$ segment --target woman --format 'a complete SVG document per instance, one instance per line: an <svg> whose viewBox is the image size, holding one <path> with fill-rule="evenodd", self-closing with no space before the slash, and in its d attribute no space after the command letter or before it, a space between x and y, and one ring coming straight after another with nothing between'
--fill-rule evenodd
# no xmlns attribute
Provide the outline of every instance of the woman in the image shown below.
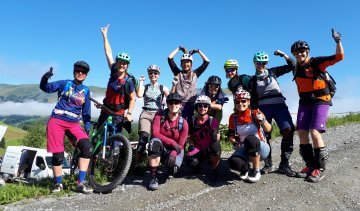
<svg viewBox="0 0 360 211"><path fill-rule="evenodd" d="M108 66L110 70L110 77L108 82L105 96L104 100L104 105L111 109L118 115L114 120L120 122L117 126L117 131L121 131L123 126L121 123L123 118L127 118L126 119L129 124L132 120L132 112L134 108L135 102L135 85L133 77L128 73L128 69L130 62L130 57L127 53L123 52L119 53L115 59L115 63L112 55L112 51L107 36L109 25L100 29L103 35L105 55L106 55ZM109 114L102 109L98 121L98 126L101 126L106 119L108 118ZM125 128L131 133L131 125L130 124ZM140 86L142 82L144 81L140 81ZM125 113L126 109L127 111L126 115Z"/></svg>
<svg viewBox="0 0 360 211"><path fill-rule="evenodd" d="M79 168L79 175L77 183L77 190L85 194L93 192L92 188L88 187L85 182L86 174L92 153L92 144L90 143L88 134L90 129L91 123L90 125L91 115L90 92L87 86L83 85L84 80L85 80L90 69L89 65L83 61L77 61L74 65L73 72L74 80L62 80L48 83L49 78L53 75L52 68L46 73L43 76L40 83L40 89L47 93L51 93L58 92L59 99L53 111L47 124L47 151L53 153L52 160L52 166L55 186L52 192L55 193L59 192L63 190L62 175L62 166L64 158L64 139L65 133L70 136L72 141L74 141L73 145L75 145L80 149ZM80 121L81 119L84 123L84 129L81 128Z"/></svg>
<svg viewBox="0 0 360 211"><path fill-rule="evenodd" d="M331 94L327 80L324 76L327 67L336 63L344 59L344 51L341 42L341 34L333 30L332 31L332 36L336 43L336 50L335 55L319 57L309 57L310 48L307 42L299 40L294 43L291 47L291 51L296 59L296 66L294 75L294 79L297 85L299 96L299 103L297 119L297 128L300 141L300 153L306 165L298 175L310 182L319 182L324 176L325 167L328 156L326 152L325 144L320 133L326 132L326 124L329 108L331 104ZM311 136L313 145L310 142L309 135Z"/></svg>
<svg viewBox="0 0 360 211"><path fill-rule="evenodd" d="M227 102L228 98L224 95L226 94L222 91L221 84L221 78L217 76L213 75L214 76L210 76L206 82L204 87L201 92L201 95L205 95L209 97L211 101L210 108L211 109L209 115L216 118L219 122L220 123L222 119L223 111L222 113L223 104Z"/></svg>
<svg viewBox="0 0 360 211"><path fill-rule="evenodd" d="M159 75L160 77L160 67L156 65L150 65L147 69L148 74L150 81L150 83L141 88L139 94L138 98L144 98L144 103L143 110L139 118L139 141L137 146L136 155L136 164L140 164L139 163L145 151L146 145L150 137L151 131L151 126L155 115L157 111L162 110L164 105L163 106L164 95L166 98L169 94L169 89L166 87L158 83ZM142 81L142 79L139 80Z"/></svg>
<svg viewBox="0 0 360 211"><path fill-rule="evenodd" d="M240 172L240 179L253 183L260 181L261 176L259 168L260 166L260 160L264 160L269 154L270 148L265 139L264 131L268 133L271 129L271 124L266 119L263 113L258 110L250 110L250 93L242 89L241 89L234 95L235 112L229 116L228 136L229 140L234 146L236 150L229 159L229 167ZM250 170L249 168L249 163L253 164Z"/></svg>
<svg viewBox="0 0 360 211"><path fill-rule="evenodd" d="M268 122L272 122L274 119L279 128L282 137L281 146L281 160L277 172L292 177L296 176L296 172L292 170L289 164L289 160L293 150L294 127L291 115L285 102L285 98L282 94L280 86L277 80L277 78L287 73L291 72L294 68L292 61L289 56L278 50L273 54L283 57L287 63L287 65L269 68L266 67L269 61L269 55L265 52L261 51L256 53L253 58L253 62L255 67L255 75L251 78L250 87L252 99L251 100L252 108L259 108L264 114ZM271 149L268 157L265 161L265 166L261 171L263 174L271 171L273 163L272 165ZM270 147L271 133L267 133L267 140Z"/></svg>
<svg viewBox="0 0 360 211"><path fill-rule="evenodd" d="M250 76L244 74L238 75L238 68L239 66L237 61L233 59L230 59L225 62L224 67L226 74L226 78L229 78L229 80L227 84L228 88L232 93L234 96L236 92L239 88L241 88L247 90L248 90L248 88L250 80Z"/></svg>
<svg viewBox="0 0 360 211"><path fill-rule="evenodd" d="M218 167L221 155L220 134L218 130L219 126L219 121L209 115L210 111L211 101L209 97L204 95L201 95L196 98L195 105L195 109L197 114L193 121L193 128L190 130L191 144L188 149L188 153L186 155L186 162L191 168L198 169L200 164L207 159L211 159L212 171L211 177L216 180L217 178Z"/></svg>
<svg viewBox="0 0 360 211"><path fill-rule="evenodd" d="M209 60L201 50L197 49L192 50L188 53L184 47L180 46L174 50L168 57L168 62L171 69L174 75L173 85L170 93L177 93L182 96L183 107L182 116L189 121L191 121L194 111L193 105L196 98L196 84L197 80L200 76L206 69L209 64ZM194 70L192 70L193 57L191 56L195 53L198 53L204 61L201 66ZM173 58L177 54L180 49L184 53L181 58L181 69L178 68Z"/></svg>
<svg viewBox="0 0 360 211"><path fill-rule="evenodd" d="M151 179L148 187L150 190L154 190L158 189L157 171L161 161L165 163L168 175L172 175L177 173L182 163L184 155L184 148L188 133L188 122L181 117L182 97L176 93L172 93L167 96L166 102L168 108L163 111L158 111L155 115L152 126L152 138L149 143L148 152L148 163L151 175Z"/></svg>

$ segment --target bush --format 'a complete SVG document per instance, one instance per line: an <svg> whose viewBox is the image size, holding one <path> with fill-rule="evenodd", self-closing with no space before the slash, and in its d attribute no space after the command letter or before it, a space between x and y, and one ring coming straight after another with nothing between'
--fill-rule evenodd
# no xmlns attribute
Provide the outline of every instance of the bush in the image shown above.
<svg viewBox="0 0 360 211"><path fill-rule="evenodd" d="M46 128L44 124L36 123L38 124L31 125L29 128L28 132L22 140L20 140L20 143L25 146L38 148L42 148L45 146L46 142Z"/></svg>

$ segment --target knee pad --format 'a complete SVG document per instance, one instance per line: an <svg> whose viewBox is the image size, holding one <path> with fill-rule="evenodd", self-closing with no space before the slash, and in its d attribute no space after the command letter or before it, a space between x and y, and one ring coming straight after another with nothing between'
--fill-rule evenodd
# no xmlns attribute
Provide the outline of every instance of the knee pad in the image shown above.
<svg viewBox="0 0 360 211"><path fill-rule="evenodd" d="M141 153L145 153L144 152L146 148L146 144L148 143L148 141L150 134L146 132L142 131L140 131L139 134L139 141L137 147L137 152Z"/></svg>
<svg viewBox="0 0 360 211"><path fill-rule="evenodd" d="M213 142L210 146L210 154L213 156L220 156L221 154L221 146L219 141L215 141L217 142Z"/></svg>
<svg viewBox="0 0 360 211"><path fill-rule="evenodd" d="M163 149L163 146L160 140L158 139L151 139L148 147L148 152L149 156L155 157L159 157L160 156Z"/></svg>
<svg viewBox="0 0 360 211"><path fill-rule="evenodd" d="M283 130L282 129L281 133L283 137L282 140L283 142L292 143L293 143L294 131L294 129L292 128L287 128Z"/></svg>
<svg viewBox="0 0 360 211"><path fill-rule="evenodd" d="M228 159L230 168L234 170L240 171L247 165L247 161L244 158L235 156L232 156Z"/></svg>
<svg viewBox="0 0 360 211"><path fill-rule="evenodd" d="M61 166L63 162L64 158L64 152L59 152L61 153L53 153L52 160L52 165L55 166Z"/></svg>
<svg viewBox="0 0 360 211"><path fill-rule="evenodd" d="M197 158L193 156L190 156L186 158L186 161L188 165L192 168L197 168L200 162L199 162L198 158Z"/></svg>
<svg viewBox="0 0 360 211"><path fill-rule="evenodd" d="M85 158L87 159L92 157L93 153L93 147L89 140L87 139L82 139L78 141L78 147L80 151L80 156L81 158Z"/></svg>
<svg viewBox="0 0 360 211"><path fill-rule="evenodd" d="M260 139L255 136L247 136L244 140L244 145L245 149L248 154L248 155L253 157L259 155L260 149Z"/></svg>

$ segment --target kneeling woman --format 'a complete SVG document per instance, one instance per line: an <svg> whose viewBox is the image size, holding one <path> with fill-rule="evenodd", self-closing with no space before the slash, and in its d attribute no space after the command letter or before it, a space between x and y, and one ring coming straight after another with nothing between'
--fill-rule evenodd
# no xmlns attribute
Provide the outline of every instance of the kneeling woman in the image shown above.
<svg viewBox="0 0 360 211"><path fill-rule="evenodd" d="M148 163L151 174L151 179L149 185L149 190L156 190L158 187L157 170L161 161L164 161L169 175L176 173L180 167L182 163L184 155L184 147L188 134L188 124L186 120L181 117L182 97L176 93L172 93L167 96L166 102L168 108L163 111L157 112L154 118L152 126L152 138L149 143L148 152Z"/></svg>
<svg viewBox="0 0 360 211"><path fill-rule="evenodd" d="M231 114L229 120L229 131L228 129L229 140L235 147L235 151L229 159L230 168L234 170L240 171L240 179L250 182L256 182L260 180L261 176L259 168L260 168L260 160L264 160L269 154L270 148L265 139L264 132L269 132L271 129L271 124L267 122L263 113L258 110L250 110L250 96L249 92L241 89L234 95L235 113ZM250 170L250 161L252 163L252 167Z"/></svg>
<svg viewBox="0 0 360 211"><path fill-rule="evenodd" d="M190 132L190 134L192 145L189 146L189 149L185 159L187 164L191 167L195 169L199 168L199 164L203 161L209 158L211 159L212 169L212 174L210 175L213 179L217 179L217 171L221 153L220 136L218 129L219 127L219 123L217 119L212 117L208 114L210 111L211 99L205 95L201 95L196 98L195 105L196 116L193 121L193 127Z"/></svg>

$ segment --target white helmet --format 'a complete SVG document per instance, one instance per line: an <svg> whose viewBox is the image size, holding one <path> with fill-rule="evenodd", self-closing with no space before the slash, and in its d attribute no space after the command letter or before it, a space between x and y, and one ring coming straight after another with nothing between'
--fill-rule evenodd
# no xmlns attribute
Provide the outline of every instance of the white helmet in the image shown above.
<svg viewBox="0 0 360 211"><path fill-rule="evenodd" d="M238 89L235 94L234 98L235 100L240 99L246 99L250 100L251 98L251 96L249 92L243 89Z"/></svg>
<svg viewBox="0 0 360 211"><path fill-rule="evenodd" d="M181 60L181 61L184 60L190 60L192 63L193 60L192 55L186 53L182 55Z"/></svg>
<svg viewBox="0 0 360 211"><path fill-rule="evenodd" d="M200 95L196 98L195 102L195 106L198 104L206 104L210 106L211 104L211 100L208 96L204 95Z"/></svg>

